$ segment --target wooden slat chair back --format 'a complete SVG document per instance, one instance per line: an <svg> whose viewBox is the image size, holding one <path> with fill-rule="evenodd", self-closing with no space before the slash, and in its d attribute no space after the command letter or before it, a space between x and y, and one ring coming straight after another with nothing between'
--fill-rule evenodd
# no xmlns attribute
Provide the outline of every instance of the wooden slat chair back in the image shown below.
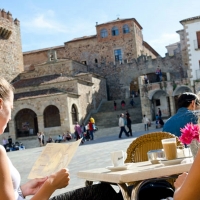
<svg viewBox="0 0 200 200"><path fill-rule="evenodd" d="M160 149L164 148L162 146L161 140L163 139L172 138L176 137L177 145L178 146L182 146L183 148L183 144L180 142L179 138L172 134L167 132L153 132L141 136L139 137L130 144L127 150L127 159L126 157L125 163L139 162L146 161L148 160L147 153L148 151L153 150Z"/></svg>

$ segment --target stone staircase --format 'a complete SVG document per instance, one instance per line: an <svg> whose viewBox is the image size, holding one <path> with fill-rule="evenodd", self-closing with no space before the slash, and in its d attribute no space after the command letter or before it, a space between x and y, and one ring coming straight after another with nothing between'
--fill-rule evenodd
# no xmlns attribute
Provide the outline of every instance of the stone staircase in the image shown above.
<svg viewBox="0 0 200 200"><path fill-rule="evenodd" d="M124 109L121 108L121 100L116 100L117 106L116 112L114 109L114 101L108 101L103 103L100 108L98 113L92 114L92 116L95 120L96 125L100 128L103 128L114 127L118 126L118 122L119 116L121 113L125 113L127 109L131 117L132 123L133 124L141 123L142 121L142 117L141 104L140 97L135 97L137 98L134 98L135 105L133 108L130 104L130 97L129 99L125 99L126 105Z"/></svg>

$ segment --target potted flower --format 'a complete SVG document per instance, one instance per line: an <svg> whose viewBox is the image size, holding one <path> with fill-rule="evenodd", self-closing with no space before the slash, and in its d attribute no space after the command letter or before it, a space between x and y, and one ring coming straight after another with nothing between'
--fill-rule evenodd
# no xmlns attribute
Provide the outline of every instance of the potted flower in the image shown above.
<svg viewBox="0 0 200 200"><path fill-rule="evenodd" d="M200 139L199 135L200 131L200 126L198 124L188 123L187 123L184 128L180 128L181 134L181 136L179 138L182 143L188 145L190 148L193 155L193 157L195 157L197 153L199 146Z"/></svg>

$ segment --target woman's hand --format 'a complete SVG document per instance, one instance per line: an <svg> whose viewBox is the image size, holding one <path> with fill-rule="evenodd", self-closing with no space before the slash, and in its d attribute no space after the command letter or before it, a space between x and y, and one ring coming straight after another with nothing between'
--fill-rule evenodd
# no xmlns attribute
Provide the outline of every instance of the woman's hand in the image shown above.
<svg viewBox="0 0 200 200"><path fill-rule="evenodd" d="M181 187L185 180L188 174L189 173L184 172L183 174L179 175L175 182L174 183L175 189L177 189Z"/></svg>
<svg viewBox="0 0 200 200"><path fill-rule="evenodd" d="M65 169L62 169L54 174L50 175L48 179L47 180L53 188L58 189L65 187L69 184L69 180L70 180L68 169L64 168Z"/></svg>
<svg viewBox="0 0 200 200"><path fill-rule="evenodd" d="M48 178L49 177L44 177L46 178L38 178L31 180L25 184L21 186L22 193L24 197L28 195L34 195L36 192L37 194L37 192Z"/></svg>

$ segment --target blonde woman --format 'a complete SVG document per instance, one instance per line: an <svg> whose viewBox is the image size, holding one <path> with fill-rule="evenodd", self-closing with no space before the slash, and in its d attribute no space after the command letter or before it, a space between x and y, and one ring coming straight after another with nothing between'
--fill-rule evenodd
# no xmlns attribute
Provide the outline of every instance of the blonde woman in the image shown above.
<svg viewBox="0 0 200 200"><path fill-rule="evenodd" d="M5 149L1 144L0 147L0 199L9 200L21 200L25 199L25 197L29 195L33 195L32 200L48 200L52 193L57 189L62 188L68 185L69 181L69 174L67 169L62 169L56 173L44 178L34 179L22 185L20 185L21 178L19 173L10 160L7 156ZM13 88L5 79L0 77L0 134L4 134L3 133L8 123L11 118L11 111L13 108L13 99L14 95L13 92Z"/></svg>

